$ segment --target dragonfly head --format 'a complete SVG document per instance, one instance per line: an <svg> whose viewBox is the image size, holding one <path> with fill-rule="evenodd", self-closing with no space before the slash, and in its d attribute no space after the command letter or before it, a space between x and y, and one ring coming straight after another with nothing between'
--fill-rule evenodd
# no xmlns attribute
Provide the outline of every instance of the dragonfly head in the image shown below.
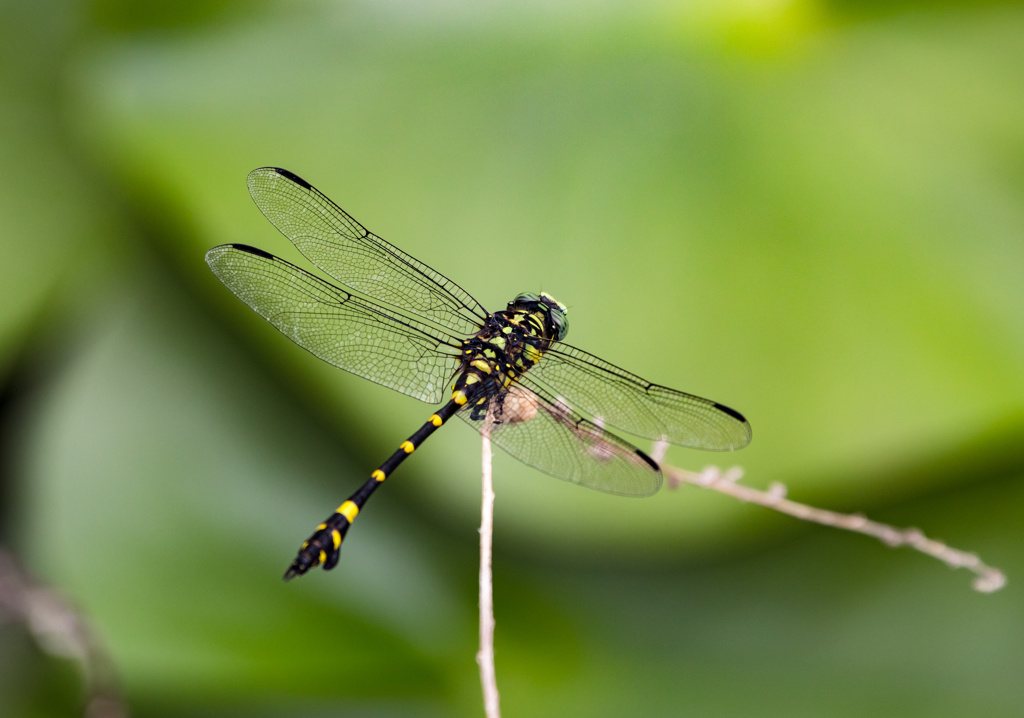
<svg viewBox="0 0 1024 718"><path fill-rule="evenodd" d="M542 312L546 317L555 339L559 341L563 341L568 332L567 307L549 294L542 292L540 294L528 293L520 293L508 306L508 310L523 310L529 312Z"/></svg>

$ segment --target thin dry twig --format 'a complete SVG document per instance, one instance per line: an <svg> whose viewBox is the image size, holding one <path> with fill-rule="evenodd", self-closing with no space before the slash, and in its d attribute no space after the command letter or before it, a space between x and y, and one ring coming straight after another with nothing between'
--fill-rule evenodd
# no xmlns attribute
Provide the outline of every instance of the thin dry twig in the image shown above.
<svg viewBox="0 0 1024 718"><path fill-rule="evenodd" d="M479 603L479 622L480 646L476 659L479 666L486 718L500 718L499 695L496 683L494 660L494 633L495 623L493 611L492 562L493 509L495 497L492 480L492 452L489 434L493 418L490 409L482 429L482 496L480 538Z"/></svg>
<svg viewBox="0 0 1024 718"><path fill-rule="evenodd" d="M91 625L55 591L33 579L9 552L0 547L0 624L6 620L14 620L24 625L44 652L54 656L73 660L81 672L86 698L85 718L127 718L128 712L117 682L112 663Z"/></svg>
<svg viewBox="0 0 1024 718"><path fill-rule="evenodd" d="M775 481L766 492L738 484L744 473L739 466L724 471L712 465L697 473L662 464L662 470L668 480L669 488L674 490L683 483L714 490L745 502L759 505L803 520L867 535L878 539L890 547L908 546L922 553L935 557L953 568L965 568L977 575L971 585L976 591L987 593L998 591L1006 584L1006 576L1001 570L987 565L975 554L953 548L940 541L929 538L918 528L899 528L871 520L860 514L843 514L806 505L786 498L787 487ZM654 453L664 455L656 445Z"/></svg>

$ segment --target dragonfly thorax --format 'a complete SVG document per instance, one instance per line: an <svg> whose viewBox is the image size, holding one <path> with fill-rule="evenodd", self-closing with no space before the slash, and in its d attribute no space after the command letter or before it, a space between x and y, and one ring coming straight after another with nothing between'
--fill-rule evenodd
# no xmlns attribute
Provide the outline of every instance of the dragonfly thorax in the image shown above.
<svg viewBox="0 0 1024 718"><path fill-rule="evenodd" d="M455 400L481 401L511 386L517 379L540 361L545 351L567 331L567 325L560 305L544 295L521 295L510 303L507 310L489 315L480 331L463 342L461 367L453 387Z"/></svg>

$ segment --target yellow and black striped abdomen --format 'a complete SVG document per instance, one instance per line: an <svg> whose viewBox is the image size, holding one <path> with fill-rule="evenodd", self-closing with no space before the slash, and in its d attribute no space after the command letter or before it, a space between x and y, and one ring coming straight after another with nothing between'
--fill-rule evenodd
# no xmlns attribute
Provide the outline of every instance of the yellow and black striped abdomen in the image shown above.
<svg viewBox="0 0 1024 718"><path fill-rule="evenodd" d="M350 526L376 488L435 431L445 423L462 405L453 399L435 413L386 460L371 475L369 479L324 522L320 524L312 535L302 546L285 575L286 580L305 573L321 564L326 571L332 569L338 562L341 544Z"/></svg>

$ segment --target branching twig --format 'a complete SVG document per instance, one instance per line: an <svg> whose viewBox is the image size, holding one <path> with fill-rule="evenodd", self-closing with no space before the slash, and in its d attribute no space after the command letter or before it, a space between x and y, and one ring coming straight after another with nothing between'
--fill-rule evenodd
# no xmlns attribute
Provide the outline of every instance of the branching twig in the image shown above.
<svg viewBox="0 0 1024 718"><path fill-rule="evenodd" d="M738 484L744 473L739 466L724 471L711 465L700 472L691 472L666 464L660 464L670 489L675 490L683 483L714 490L745 502L760 505L800 519L871 536L892 547L907 546L938 559L953 568L966 568L976 574L972 588L985 594L997 591L1005 585L1007 578L999 569L986 565L974 554L955 549L939 541L929 538L917 528L902 529L870 520L859 514L845 514L817 508L786 499L786 486L775 481L766 492ZM489 411L482 430L482 500L480 537L479 616L480 647L477 656L487 718L500 718L499 698L494 667L494 627L492 577L492 546L494 493L492 482L492 458L490 433L493 417ZM657 442L650 454L660 463L668 444Z"/></svg>
<svg viewBox="0 0 1024 718"><path fill-rule="evenodd" d="M817 508L786 499L786 486L776 481L764 492L736 483L744 476L741 468L733 467L724 472L713 465L697 473L662 464L662 468L671 489L676 489L681 482L714 490L746 502L772 509L799 519L864 534L876 538L891 547L907 546L938 559L953 568L965 568L976 574L972 586L978 592L989 593L1002 589L1007 579L1003 572L982 562L977 555L952 548L940 541L930 539L917 528L899 528L873 521L859 514L844 514ZM654 454L659 453L656 446Z"/></svg>
<svg viewBox="0 0 1024 718"><path fill-rule="evenodd" d="M5 620L16 620L25 626L42 650L51 655L75 661L82 675L86 698L85 718L127 718L128 712L120 693L111 662L91 626L58 593L34 580L5 549L0 548L0 624Z"/></svg>
<svg viewBox="0 0 1024 718"><path fill-rule="evenodd" d="M482 429L482 497L480 539L479 602L479 621L480 647L476 658L480 671L480 677L483 693L486 718L500 718L499 695L497 688L494 661L494 644L493 639L495 623L493 611L492 568L492 547L494 495L492 481L492 455L489 435L493 417L489 410Z"/></svg>

